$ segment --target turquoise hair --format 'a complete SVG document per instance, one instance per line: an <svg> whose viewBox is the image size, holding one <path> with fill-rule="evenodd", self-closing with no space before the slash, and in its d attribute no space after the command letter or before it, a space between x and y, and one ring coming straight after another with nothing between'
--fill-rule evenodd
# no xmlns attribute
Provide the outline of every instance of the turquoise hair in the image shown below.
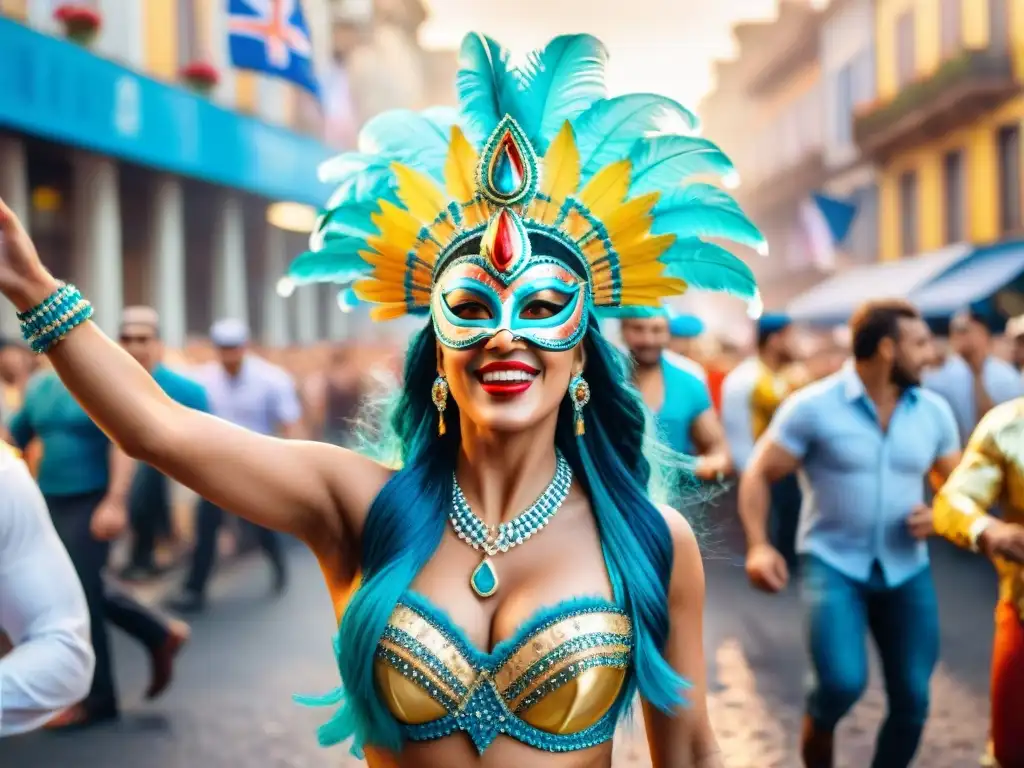
<svg viewBox="0 0 1024 768"><path fill-rule="evenodd" d="M400 461L401 467L374 500L362 532L362 581L346 608L334 644L343 685L325 698L297 698L306 705L339 706L333 718L319 730L320 743L326 747L352 739L352 753L360 758L366 745L398 750L402 743L400 726L377 695L373 670L374 651L397 602L436 551L447 524L454 469L461 431L458 404L450 400L446 411L447 435L437 436L437 412L429 395L436 372L436 337L430 323L411 342L405 372L405 382L396 399L380 411L387 423L370 418L372 455L386 462ZM670 531L649 489L669 488L684 478L686 461L655 445L647 428L648 412L630 381L627 358L600 333L598 319L594 316L583 342L587 354L584 375L591 386L592 398L586 409L586 433L575 435L573 408L567 396L560 407L555 441L590 500L601 538L615 599L629 611L634 625L634 666L622 696L627 702L636 690L655 707L669 713L685 702L686 681L666 662L662 653L669 633L668 593L673 557ZM647 459L654 448L657 462Z"/></svg>

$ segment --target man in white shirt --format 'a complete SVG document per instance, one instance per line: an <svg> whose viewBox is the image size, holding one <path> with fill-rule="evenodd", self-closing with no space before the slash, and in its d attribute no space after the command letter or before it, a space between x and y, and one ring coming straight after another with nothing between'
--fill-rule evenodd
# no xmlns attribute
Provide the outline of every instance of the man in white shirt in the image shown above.
<svg viewBox="0 0 1024 768"><path fill-rule="evenodd" d="M0 737L23 733L44 725L54 714L81 701L89 693L94 667L94 656L90 641L89 615L84 593L72 564L53 527L45 502L26 466L10 449L0 442L0 627L10 638L15 648L0 660Z"/></svg>

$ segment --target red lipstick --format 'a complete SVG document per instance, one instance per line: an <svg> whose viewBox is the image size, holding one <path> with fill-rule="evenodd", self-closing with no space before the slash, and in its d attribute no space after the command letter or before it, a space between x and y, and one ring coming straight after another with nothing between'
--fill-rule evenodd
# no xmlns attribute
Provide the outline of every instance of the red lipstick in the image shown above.
<svg viewBox="0 0 1024 768"><path fill-rule="evenodd" d="M483 366L476 371L476 375L484 391L493 396L500 397L509 397L521 394L528 390L541 371L521 361L496 361Z"/></svg>

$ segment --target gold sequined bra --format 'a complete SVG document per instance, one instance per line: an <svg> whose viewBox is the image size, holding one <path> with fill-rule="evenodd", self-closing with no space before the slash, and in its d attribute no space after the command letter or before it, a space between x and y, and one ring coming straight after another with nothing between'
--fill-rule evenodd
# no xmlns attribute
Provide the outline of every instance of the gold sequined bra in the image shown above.
<svg viewBox="0 0 1024 768"><path fill-rule="evenodd" d="M630 620L622 609L601 598L578 598L539 612L512 636L485 654L467 640L465 633L427 599L415 593L407 593L395 608L376 650L375 677L384 703L400 723L407 738L415 741L438 739L459 730L466 731L481 754L500 733L543 750L557 752L584 749L612 738L631 659L632 631Z"/></svg>

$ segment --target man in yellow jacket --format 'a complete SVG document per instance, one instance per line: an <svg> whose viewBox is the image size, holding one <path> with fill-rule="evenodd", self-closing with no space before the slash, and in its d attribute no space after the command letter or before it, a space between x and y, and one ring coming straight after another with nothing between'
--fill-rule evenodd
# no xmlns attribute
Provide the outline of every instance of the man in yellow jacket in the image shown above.
<svg viewBox="0 0 1024 768"><path fill-rule="evenodd" d="M1024 765L1024 398L1016 398L989 411L972 434L962 461L948 479L933 503L935 531L959 546L982 553L993 560L999 574L1000 592L995 618L996 625L991 674L991 725L992 749L996 763L1004 768ZM991 516L989 511L998 504L1004 520Z"/></svg>

